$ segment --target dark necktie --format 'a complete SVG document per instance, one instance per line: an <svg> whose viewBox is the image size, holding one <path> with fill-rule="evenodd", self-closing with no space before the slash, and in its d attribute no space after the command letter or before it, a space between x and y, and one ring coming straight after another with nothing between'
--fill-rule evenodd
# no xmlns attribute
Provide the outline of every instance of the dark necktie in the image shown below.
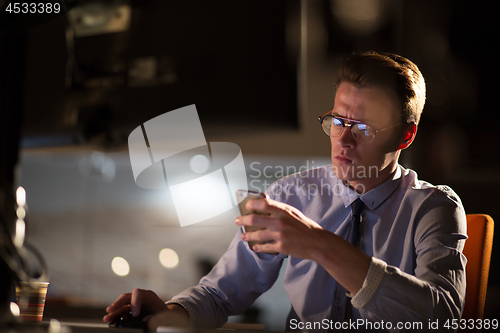
<svg viewBox="0 0 500 333"><path fill-rule="evenodd" d="M351 204L352 214L352 220L350 234L349 239L350 243L357 247L358 242L359 238L359 233L361 216L361 212L364 206L364 205L363 201L359 198L358 198Z"/></svg>
<svg viewBox="0 0 500 333"><path fill-rule="evenodd" d="M342 286L337 282L334 292L334 297L331 310L331 314L330 318L335 322L344 322L347 318L346 319L346 313L349 314L347 317L350 317L351 311L351 305L346 294L347 290ZM349 235L347 239L349 242L355 246L357 246L358 242L360 225L361 216L361 212L364 206L364 204L360 198L358 198L351 204L352 214L351 227Z"/></svg>

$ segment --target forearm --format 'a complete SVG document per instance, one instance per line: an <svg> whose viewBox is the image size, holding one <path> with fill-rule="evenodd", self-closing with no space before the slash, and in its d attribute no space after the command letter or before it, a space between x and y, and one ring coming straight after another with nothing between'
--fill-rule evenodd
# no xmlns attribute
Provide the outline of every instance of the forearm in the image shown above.
<svg viewBox="0 0 500 333"><path fill-rule="evenodd" d="M352 294L356 294L362 287L370 265L371 259L367 254L352 245L342 238L328 231L317 229L318 240L311 252L311 259L321 265L332 277Z"/></svg>
<svg viewBox="0 0 500 333"><path fill-rule="evenodd" d="M176 304L167 304L167 310L159 313L155 315L148 320L148 326L150 330L155 331L159 326L182 327L188 327L189 321L189 317L188 313L185 308L180 305Z"/></svg>
<svg viewBox="0 0 500 333"><path fill-rule="evenodd" d="M258 255L250 250L246 244L240 240L241 231L238 231L229 248L209 274L201 279L198 285L190 288L173 297L172 301L182 305L189 314L190 327L214 328L222 326L227 320L228 316L242 313L254 302L256 298L271 287L278 276L282 261L284 256L276 256L264 254Z"/></svg>
<svg viewBox="0 0 500 333"><path fill-rule="evenodd" d="M171 301L167 302L168 305L175 305L182 306L188 315L188 326L199 328L217 328L223 325L228 320L228 314L222 300L216 300L210 291L200 285L190 288L173 297Z"/></svg>

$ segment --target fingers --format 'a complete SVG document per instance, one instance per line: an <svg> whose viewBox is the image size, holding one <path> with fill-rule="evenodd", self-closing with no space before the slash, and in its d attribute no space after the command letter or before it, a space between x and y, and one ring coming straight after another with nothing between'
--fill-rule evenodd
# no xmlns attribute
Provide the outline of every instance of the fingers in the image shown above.
<svg viewBox="0 0 500 333"><path fill-rule="evenodd" d="M130 301L132 316L135 316L134 317L139 315L141 311L141 305L146 303L147 296L149 296L145 294L154 294L155 297L157 295L152 292L153 291L138 289L134 289L132 292L131 297L131 301Z"/></svg>
<svg viewBox="0 0 500 333"><path fill-rule="evenodd" d="M281 243L277 240L280 236L279 232L270 231L265 229L260 230L244 233L241 237L243 241L247 241L250 248L256 252L261 252L276 255L280 253L287 254L277 245Z"/></svg>
<svg viewBox="0 0 500 333"><path fill-rule="evenodd" d="M270 215L277 218L283 218L292 217L295 219L302 220L305 216L297 209L289 205L270 199L266 198L257 199L249 200L246 204L246 210L257 212L257 215Z"/></svg>
<svg viewBox="0 0 500 333"><path fill-rule="evenodd" d="M144 294L149 292L149 291L138 289L134 289L132 293L125 293L119 296L111 305L106 308L106 312L109 313L103 317L103 322L110 322L116 318L127 312L132 312L132 316L139 316L141 309L141 305L144 299Z"/></svg>
<svg viewBox="0 0 500 333"><path fill-rule="evenodd" d="M286 251L285 251L277 246L276 243L264 243L262 244L255 244L252 248L253 251L260 253L265 253L274 254L278 253L287 254Z"/></svg>
<svg viewBox="0 0 500 333"><path fill-rule="evenodd" d="M130 307L131 293L125 293L121 295L112 304L106 308L106 312L109 313L103 317L103 321L106 322L110 322L124 313L128 311L130 311Z"/></svg>
<svg viewBox="0 0 500 333"><path fill-rule="evenodd" d="M245 206L247 210L252 211L267 213L269 214L276 213L280 210L271 204L271 199L263 198L258 198L260 199L256 199L248 200Z"/></svg>
<svg viewBox="0 0 500 333"><path fill-rule="evenodd" d="M260 228L268 228L273 219L269 216L265 215L253 214L249 214L251 215L246 215L238 217L235 221L235 224L239 226L255 227ZM248 230L252 230L257 228L251 228Z"/></svg>
<svg viewBox="0 0 500 333"><path fill-rule="evenodd" d="M248 232L242 234L241 237L242 241L253 242L251 241L258 242L266 242L273 241L274 239L274 233L269 231L270 230L258 230L254 231Z"/></svg>
<svg viewBox="0 0 500 333"><path fill-rule="evenodd" d="M105 310L109 313L103 317L103 321L107 323L108 323L112 321L116 318L127 312L130 312L130 305L124 305L123 307L118 309L114 311L108 311L109 307Z"/></svg>
<svg viewBox="0 0 500 333"><path fill-rule="evenodd" d="M131 293L123 293L125 294L121 294L106 310L106 312L111 313L116 311L120 309L125 305L131 304L130 303L131 297Z"/></svg>
<svg viewBox="0 0 500 333"><path fill-rule="evenodd" d="M274 205L275 201L263 198L261 199L257 199L249 200L246 205L246 208L251 211L257 212L258 213L241 216L235 220L235 224L240 226L253 227L255 228L247 228L247 233L252 232L255 237L256 235L254 229L265 229L275 231L281 228L284 220L288 218L290 214L282 208ZM269 240L272 238L266 239L260 239L259 237L258 241Z"/></svg>

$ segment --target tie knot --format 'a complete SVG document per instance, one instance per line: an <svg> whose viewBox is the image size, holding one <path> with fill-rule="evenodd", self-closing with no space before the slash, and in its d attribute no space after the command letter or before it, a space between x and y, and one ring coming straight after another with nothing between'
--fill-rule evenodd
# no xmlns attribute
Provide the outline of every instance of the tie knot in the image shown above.
<svg viewBox="0 0 500 333"><path fill-rule="evenodd" d="M351 205L352 211L352 215L355 216L359 216L364 206L364 205L363 201L359 198L358 197Z"/></svg>

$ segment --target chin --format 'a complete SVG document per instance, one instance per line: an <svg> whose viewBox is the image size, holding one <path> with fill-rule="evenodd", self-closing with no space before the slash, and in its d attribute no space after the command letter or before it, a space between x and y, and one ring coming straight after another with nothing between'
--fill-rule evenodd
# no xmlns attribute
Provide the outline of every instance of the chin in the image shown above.
<svg viewBox="0 0 500 333"><path fill-rule="evenodd" d="M378 178L382 170L378 167L373 165L372 166L358 165L354 164L350 165L346 165L335 163L333 163L333 168L336 175L339 179L347 181L360 181L368 179Z"/></svg>
<svg viewBox="0 0 500 333"><path fill-rule="evenodd" d="M354 165L343 165L335 164L334 162L333 167L336 176L341 180L348 181L356 180L356 168L358 168Z"/></svg>

